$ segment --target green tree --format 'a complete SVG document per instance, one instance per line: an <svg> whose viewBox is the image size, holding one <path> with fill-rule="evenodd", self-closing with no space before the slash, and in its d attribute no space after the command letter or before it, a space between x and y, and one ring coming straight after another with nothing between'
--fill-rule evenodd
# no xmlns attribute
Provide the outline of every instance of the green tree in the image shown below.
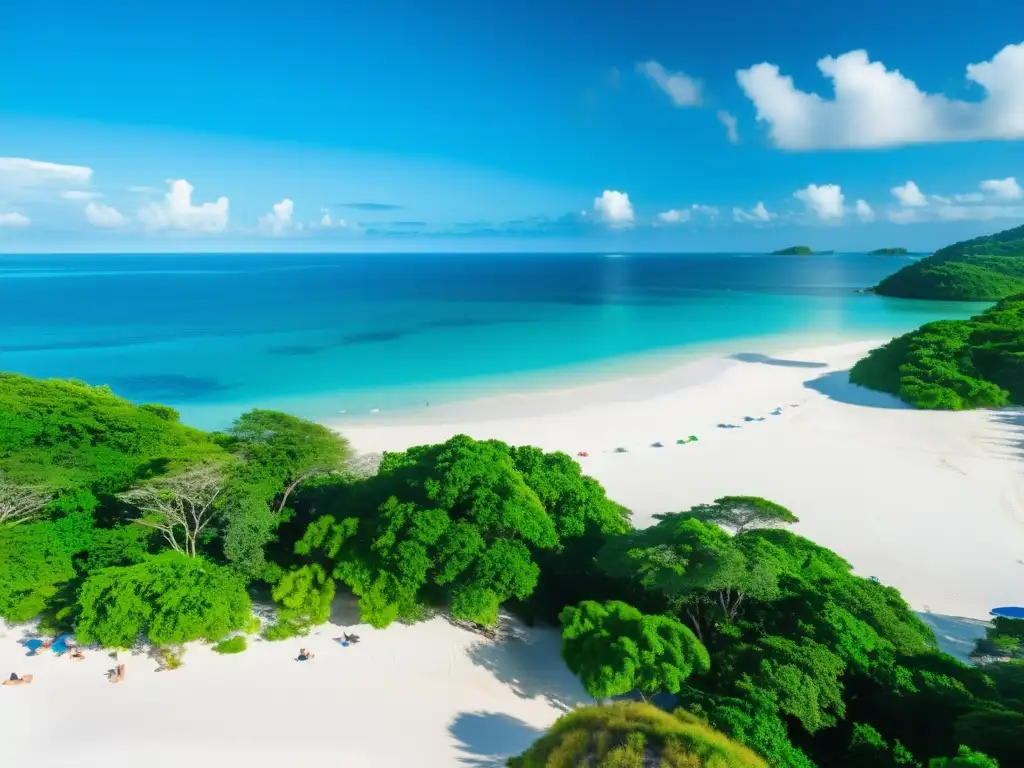
<svg viewBox="0 0 1024 768"><path fill-rule="evenodd" d="M563 628L561 653L570 670L579 677L589 694L596 699L608 698L637 690L643 695L652 695L663 691L677 693L683 680L692 674L707 672L710 663L708 653L690 629L669 617L643 614L635 608L619 601L604 603L585 601L578 606L565 608L560 617Z"/></svg>
<svg viewBox="0 0 1024 768"><path fill-rule="evenodd" d="M340 435L319 424L274 411L254 410L240 416L228 432L221 437L222 444L240 459L230 470L226 489L216 505L224 523L221 533L224 555L238 571L252 579L259 578L272 582L281 577L274 565L266 562L266 549L274 540L278 529L289 517L288 503L298 489L314 478L342 471L351 451L347 441Z"/></svg>
<svg viewBox="0 0 1024 768"><path fill-rule="evenodd" d="M567 768L571 766L589 766L593 768L640 768L654 764L661 768L768 768L768 764L748 749L732 741L683 709L671 714L650 705L637 702L620 702L610 705L579 708L560 717L550 730L521 755L508 761L511 768Z"/></svg>
<svg viewBox="0 0 1024 768"><path fill-rule="evenodd" d="M956 757L950 758L934 758L929 761L928 768L999 768L999 763L986 755L976 752L965 746L961 746Z"/></svg>
<svg viewBox="0 0 1024 768"><path fill-rule="evenodd" d="M701 521L713 523L732 529L736 536L754 528L770 528L799 522L798 518L786 508L774 502L759 497L743 496L727 496L716 499L713 504L698 505L689 510L688 514Z"/></svg>
<svg viewBox="0 0 1024 768"><path fill-rule="evenodd" d="M495 623L500 605L511 598L526 600L537 584L539 568L532 556L532 550L556 548L559 542L554 522L515 466L507 445L496 441L475 441L461 434L440 445L423 446L383 456L379 473L361 483L355 505L357 515L336 520L333 515L314 520L295 551L324 565L334 578L344 582L359 597L362 619L375 626L385 626L396 619L416 620L428 604L447 603L454 617L483 625Z"/></svg>
<svg viewBox="0 0 1024 768"><path fill-rule="evenodd" d="M188 557L179 552L167 551L135 565L102 569L90 575L83 584L78 594L75 636L82 643L97 643L106 647L132 647L139 639L146 639L155 645L177 645L196 639L219 640L230 632L242 628L251 614L251 604L242 579L232 571L199 558Z"/></svg>
<svg viewBox="0 0 1024 768"><path fill-rule="evenodd" d="M13 623L29 620L40 614L54 597L62 584L74 578L76 574L72 559L74 552L61 537L58 528L49 522L37 522L11 528L0 528L0 616Z"/></svg>

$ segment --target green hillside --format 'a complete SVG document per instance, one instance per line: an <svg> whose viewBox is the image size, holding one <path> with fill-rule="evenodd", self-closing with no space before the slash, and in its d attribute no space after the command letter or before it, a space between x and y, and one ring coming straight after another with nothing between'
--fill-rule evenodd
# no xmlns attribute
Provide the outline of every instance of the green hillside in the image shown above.
<svg viewBox="0 0 1024 768"><path fill-rule="evenodd" d="M977 301L996 301L1024 291L1024 226L950 245L913 264L908 265L881 281L873 290L877 294L891 297L942 300Z"/></svg>

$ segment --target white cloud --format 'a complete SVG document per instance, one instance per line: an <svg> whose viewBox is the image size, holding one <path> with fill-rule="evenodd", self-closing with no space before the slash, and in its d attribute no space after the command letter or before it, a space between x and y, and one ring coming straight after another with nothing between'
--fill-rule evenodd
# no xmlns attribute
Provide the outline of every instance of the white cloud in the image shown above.
<svg viewBox="0 0 1024 768"><path fill-rule="evenodd" d="M761 63L735 73L739 84L757 110L758 120L768 124L773 143L785 149L876 148L909 144L994 139L1024 139L1024 42L1004 47L991 60L966 66L966 78L983 89L986 96L978 101L963 101L921 91L911 79L879 62L872 62L865 50L854 50L836 57L827 56L817 61L818 70L833 83L834 96L831 100L796 88L792 79L772 63Z"/></svg>
<svg viewBox="0 0 1024 768"><path fill-rule="evenodd" d="M1024 191L1013 176L1000 180L985 180L980 183L980 187L983 191L992 193L995 197L1010 200L1014 200L1024 198Z"/></svg>
<svg viewBox="0 0 1024 768"><path fill-rule="evenodd" d="M293 226L292 218L294 210L294 204L292 200L285 198L280 202L273 205L270 212L260 217L259 223L260 229L275 235L282 234Z"/></svg>
<svg viewBox="0 0 1024 768"><path fill-rule="evenodd" d="M332 221L330 216L328 213L324 213L321 219L320 224L321 227L326 227L328 228L332 226Z"/></svg>
<svg viewBox="0 0 1024 768"><path fill-rule="evenodd" d="M66 165L23 158L0 157L0 181L18 186L34 186L52 183L73 183L80 184L89 182L93 172L91 168L80 166Z"/></svg>
<svg viewBox="0 0 1024 768"><path fill-rule="evenodd" d="M644 74L663 91L667 94L675 106L679 107L698 106L701 102L701 82L681 72L675 73L668 73L658 61L651 61L637 63L637 69Z"/></svg>
<svg viewBox="0 0 1024 768"><path fill-rule="evenodd" d="M739 222L747 222L751 221L760 222L766 222L771 220L777 218L777 214L769 212L766 208L763 203L759 201L749 212L739 208L733 208L733 215L735 220Z"/></svg>
<svg viewBox="0 0 1024 768"><path fill-rule="evenodd" d="M7 213L0 213L0 228L19 228L28 226L31 220L22 214L15 212L9 212Z"/></svg>
<svg viewBox="0 0 1024 768"><path fill-rule="evenodd" d="M169 181L170 188L162 201L149 204L139 211L139 217L145 225L154 230L169 229L209 233L222 231L227 227L229 214L229 201L227 197L222 196L215 202L208 202L195 205L191 202L194 188L187 180L180 179Z"/></svg>
<svg viewBox="0 0 1024 768"><path fill-rule="evenodd" d="M678 224L691 220L691 214L690 210L682 209L671 209L657 214L657 220L662 223L667 224Z"/></svg>
<svg viewBox="0 0 1024 768"><path fill-rule="evenodd" d="M126 189L130 192L140 194L155 194L161 191L160 189L150 186L130 186Z"/></svg>
<svg viewBox="0 0 1024 768"><path fill-rule="evenodd" d="M706 215L712 218L717 217L719 213L719 209L715 206L711 206L698 204L694 204L690 207L695 214L701 214Z"/></svg>
<svg viewBox="0 0 1024 768"><path fill-rule="evenodd" d="M89 202L84 209L86 217L90 223L97 227L104 228L117 228L123 226L126 222L125 217L116 209L110 206L100 203Z"/></svg>
<svg viewBox="0 0 1024 768"><path fill-rule="evenodd" d="M730 113L724 110L717 110L716 117L726 129L728 141L734 144L738 144L740 140L737 129L737 118Z"/></svg>
<svg viewBox="0 0 1024 768"><path fill-rule="evenodd" d="M102 197L102 193L76 190L59 191L58 196L66 200L79 202L84 201L94 200Z"/></svg>
<svg viewBox="0 0 1024 768"><path fill-rule="evenodd" d="M610 190L605 190L601 196L594 199L593 206L594 210L604 223L612 227L627 227L632 226L634 219L633 207L627 193Z"/></svg>
<svg viewBox="0 0 1024 768"><path fill-rule="evenodd" d="M875 213L871 206L863 199L858 199L855 208L857 215L861 221L866 223L873 222L876 217Z"/></svg>
<svg viewBox="0 0 1024 768"><path fill-rule="evenodd" d="M913 180L908 180L904 185L893 187L890 191L897 199L902 206L907 207L922 207L928 204L927 199Z"/></svg>
<svg viewBox="0 0 1024 768"><path fill-rule="evenodd" d="M1009 218L1020 219L1024 218L1024 206L992 205L943 205L935 208L935 216L939 219L945 221L988 221Z"/></svg>
<svg viewBox="0 0 1024 768"><path fill-rule="evenodd" d="M831 184L821 185L811 184L804 188L796 191L793 196L805 205L807 209L815 214L820 221L830 221L842 219L844 214L844 196L839 185Z"/></svg>

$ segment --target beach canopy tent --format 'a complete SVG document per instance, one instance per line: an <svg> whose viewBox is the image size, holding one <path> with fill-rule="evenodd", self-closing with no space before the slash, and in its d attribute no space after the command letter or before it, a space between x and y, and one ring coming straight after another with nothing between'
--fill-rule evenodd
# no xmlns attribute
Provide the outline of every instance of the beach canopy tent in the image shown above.
<svg viewBox="0 0 1024 768"><path fill-rule="evenodd" d="M1019 619L1024 619L1024 607L1016 606L1010 607L1001 607L990 610L991 615L1002 618Z"/></svg>

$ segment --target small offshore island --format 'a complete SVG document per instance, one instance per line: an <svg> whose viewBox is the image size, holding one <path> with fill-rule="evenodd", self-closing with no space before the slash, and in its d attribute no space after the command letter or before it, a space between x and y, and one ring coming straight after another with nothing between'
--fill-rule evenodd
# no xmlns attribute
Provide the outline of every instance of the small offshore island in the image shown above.
<svg viewBox="0 0 1024 768"><path fill-rule="evenodd" d="M829 255L834 254L834 250L820 251L816 251L807 246L798 245L774 251L769 255Z"/></svg>
<svg viewBox="0 0 1024 768"><path fill-rule="evenodd" d="M891 247L887 248L883 248L874 250L869 252L868 255L876 255L897 256L908 255L908 249L901 247Z"/></svg>

